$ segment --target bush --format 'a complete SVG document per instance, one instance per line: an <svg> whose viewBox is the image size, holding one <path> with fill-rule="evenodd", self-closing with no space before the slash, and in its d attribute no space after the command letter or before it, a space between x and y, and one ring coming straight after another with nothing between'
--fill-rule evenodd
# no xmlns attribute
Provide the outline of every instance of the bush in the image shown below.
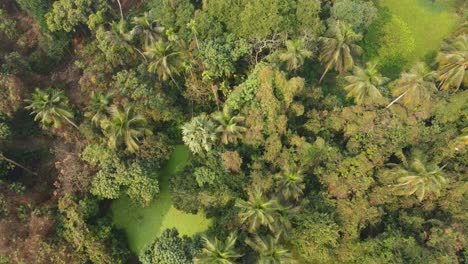
<svg viewBox="0 0 468 264"><path fill-rule="evenodd" d="M354 30L360 32L365 31L372 23L377 17L377 9L371 1L353 0L340 0L334 4L331 10L331 17L335 20L341 20L346 22L353 27Z"/></svg>
<svg viewBox="0 0 468 264"><path fill-rule="evenodd" d="M140 257L140 261L144 264L156 264L160 263L171 264L188 264L192 263L193 254L200 250L200 243L187 237L188 236L179 237L179 232L175 229L167 229L163 232L159 238L158 238L148 246Z"/></svg>
<svg viewBox="0 0 468 264"><path fill-rule="evenodd" d="M47 30L47 25L45 17L45 15L52 6L53 1L55 0L16 0L16 1L23 10L30 16L34 18L41 28L42 32Z"/></svg>

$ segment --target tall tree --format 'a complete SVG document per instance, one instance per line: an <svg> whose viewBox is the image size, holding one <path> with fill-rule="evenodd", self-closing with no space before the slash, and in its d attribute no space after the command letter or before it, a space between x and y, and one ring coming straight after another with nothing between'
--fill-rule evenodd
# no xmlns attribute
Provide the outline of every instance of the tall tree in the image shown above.
<svg viewBox="0 0 468 264"><path fill-rule="evenodd" d="M240 210L239 217L242 223L247 223L249 232L253 233L257 231L260 226L266 226L271 230L275 230L275 219L278 215L278 212L281 208L277 200L273 199L268 200L263 197L263 193L258 189L255 189L252 195L251 194L248 201L240 200L237 201L236 205Z"/></svg>
<svg viewBox="0 0 468 264"><path fill-rule="evenodd" d="M289 250L279 244L280 235L273 236L269 235L264 238L257 235L252 238L247 238L245 242L255 251L258 253L257 264L290 264L297 263Z"/></svg>
<svg viewBox="0 0 468 264"><path fill-rule="evenodd" d="M128 106L124 108L114 105L110 107L110 118L103 120L101 124L104 133L108 139L108 145L112 148L116 148L123 144L125 144L127 148L130 152L136 152L139 148L139 139L145 135L150 135L153 133L148 128L146 119L141 115L137 114L132 106Z"/></svg>
<svg viewBox="0 0 468 264"><path fill-rule="evenodd" d="M345 77L346 81L349 83L344 89L348 92L347 97L352 97L358 105L362 105L375 103L382 99L382 96L378 88L383 85L389 79L382 76L378 71L375 63L367 63L365 69L357 66L354 67L353 74Z"/></svg>
<svg viewBox="0 0 468 264"><path fill-rule="evenodd" d="M279 173L275 177L277 181L277 186L278 192L280 192L286 200L293 198L292 199L297 201L302 194L303 196L303 189L305 188L304 179L304 175L301 169L292 169L287 166Z"/></svg>
<svg viewBox="0 0 468 264"><path fill-rule="evenodd" d="M91 95L90 101L88 107L87 105L85 116L91 119L91 122L97 125L99 125L103 120L107 118L108 109L111 104L114 97L114 95L110 93L108 94L104 94L99 92L93 91Z"/></svg>
<svg viewBox="0 0 468 264"><path fill-rule="evenodd" d="M305 58L309 58L312 56L312 52L304 48L304 41L302 40L289 40L287 41L286 42L286 46L287 50L286 50L279 55L279 59L284 62L286 62L288 70L296 70L301 67L304 63Z"/></svg>
<svg viewBox="0 0 468 264"><path fill-rule="evenodd" d="M319 84L321 82L328 71L333 68L340 73L347 71L353 68L354 64L355 64L354 57L361 53L361 48L356 43L362 39L362 35L355 33L349 25L341 21L335 21L329 24L330 26L325 36L320 38L320 48L319 61L325 65L325 69L319 81Z"/></svg>
<svg viewBox="0 0 468 264"><path fill-rule="evenodd" d="M134 26L130 33L135 36L136 35L142 35L144 38L144 48L148 47L155 42L161 40L164 32L165 28L157 25L156 17L154 9L149 11L150 12L145 12L142 16L138 16L133 18L133 22Z"/></svg>
<svg viewBox="0 0 468 264"><path fill-rule="evenodd" d="M447 43L446 42L441 51L440 51L438 55L437 60L439 64L438 72L439 88L443 90L447 90L451 88L458 90L462 84L464 85L468 85L468 76L466 73L468 69L468 34L462 34L455 38L455 40Z"/></svg>
<svg viewBox="0 0 468 264"><path fill-rule="evenodd" d="M222 143L227 144L231 142L236 143L237 139L241 138L243 133L248 129L240 125L245 119L245 117L237 115L233 115L233 111L229 107L225 106L222 111L216 112L212 114L213 119L219 124L216 129L216 133L220 134Z"/></svg>
<svg viewBox="0 0 468 264"><path fill-rule="evenodd" d="M402 195L409 196L415 194L420 202L422 201L427 194L432 194L436 196L440 195L440 191L447 180L444 176L443 167L439 167L438 165L427 162L426 158L422 152L418 150L415 150L408 161L403 160L402 164L387 164L393 168L390 173L398 177L397 182L399 183L391 186L391 187L396 188L398 195Z"/></svg>
<svg viewBox="0 0 468 264"><path fill-rule="evenodd" d="M183 62L182 59L182 53L176 50L172 43L164 42L160 40L160 41L153 43L146 48L144 54L148 57L149 61L148 71L157 74L160 80L168 81L169 77L178 87L178 85L174 78L174 75L178 75Z"/></svg>
<svg viewBox="0 0 468 264"><path fill-rule="evenodd" d="M425 64L419 61L409 72L402 73L400 78L394 82L391 86L391 90L393 95L398 97L390 103L387 108L394 104L396 102L401 99L403 104L409 106L417 106L425 102L429 101L432 92L437 90L434 81L436 77L436 73L429 70Z"/></svg>
<svg viewBox="0 0 468 264"><path fill-rule="evenodd" d="M202 114L196 117L195 117L189 122L185 123L182 127L182 138L184 142L194 154L202 154L211 150L215 141L216 141L215 124L210 120L206 114Z"/></svg>
<svg viewBox="0 0 468 264"><path fill-rule="evenodd" d="M48 88L45 90L41 90L37 87L32 95L32 100L25 100L30 103L25 109L32 110L31 114L35 114L35 121L39 121L43 128L47 128L49 125L53 125L54 128L60 128L64 122L67 122L79 130L79 127L70 119L73 118L73 113L68 109L70 108L68 98L65 96L63 91L53 88Z"/></svg>
<svg viewBox="0 0 468 264"><path fill-rule="evenodd" d="M221 241L216 238L213 241L203 236L204 246L202 253L197 257L193 259L196 264L212 263L213 264L234 264L236 259L240 258L242 255L235 249L235 245L237 240L237 236L231 233L225 240L226 241Z"/></svg>

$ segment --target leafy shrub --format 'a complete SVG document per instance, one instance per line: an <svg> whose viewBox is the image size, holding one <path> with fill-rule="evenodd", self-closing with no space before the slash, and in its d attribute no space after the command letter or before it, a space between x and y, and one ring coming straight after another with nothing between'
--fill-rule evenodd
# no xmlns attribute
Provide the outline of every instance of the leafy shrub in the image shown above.
<svg viewBox="0 0 468 264"><path fill-rule="evenodd" d="M16 1L19 5L27 14L35 19L40 26L42 31L45 31L47 28L47 24L46 20L45 15L52 6L54 0L16 0Z"/></svg>
<svg viewBox="0 0 468 264"><path fill-rule="evenodd" d="M200 243L197 243L197 239L193 240L186 236L180 237L178 231L175 229L166 229L163 233L144 250L143 254L139 257L141 262L144 264L156 264L160 263L169 264L191 264L194 253L198 252L200 248Z"/></svg>
<svg viewBox="0 0 468 264"><path fill-rule="evenodd" d="M203 43L200 48L200 55L204 64L207 66L207 73L212 78L228 77L236 72L235 63L244 56L250 53L250 47L246 40L240 39L236 39L233 34L229 34L227 37L212 39L214 40L209 40Z"/></svg>
<svg viewBox="0 0 468 264"><path fill-rule="evenodd" d="M336 2L333 6L331 10L331 17L336 20L341 20L346 22L353 27L353 30L361 32L366 30L372 23L377 17L377 9L371 1L355 0L341 0Z"/></svg>
<svg viewBox="0 0 468 264"><path fill-rule="evenodd" d="M16 25L16 22L13 20L7 17L7 14L5 10L1 9L0 10L0 33L4 34L8 39L13 39L16 33L15 29Z"/></svg>
<svg viewBox="0 0 468 264"><path fill-rule="evenodd" d="M128 165L121 161L115 153L104 147L97 145L89 145L83 152L83 159L92 165L100 168L93 180L91 189L91 193L103 199L115 199L119 197L122 189L134 201L139 203L144 206L149 204L154 197L159 191L158 181L155 179L151 169L143 167L137 161Z"/></svg>

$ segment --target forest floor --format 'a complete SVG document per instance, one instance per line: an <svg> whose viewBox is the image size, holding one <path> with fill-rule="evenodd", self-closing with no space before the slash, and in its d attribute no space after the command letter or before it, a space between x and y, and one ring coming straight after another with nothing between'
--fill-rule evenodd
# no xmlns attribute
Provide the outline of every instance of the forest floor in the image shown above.
<svg viewBox="0 0 468 264"><path fill-rule="evenodd" d="M170 177L184 168L188 162L189 158L189 151L184 145L179 145L175 147L170 159L161 173L161 178L159 179L160 189L159 196L148 206L143 208L131 202L129 198L124 196L117 200L112 205L112 211L114 223L120 228L124 229L127 235L129 244L131 248L136 254L140 254L147 244L152 242L163 230L170 228L176 228L181 235L186 235L190 236L207 230L212 220L205 218L203 211L196 214L189 214L178 210L173 206L170 194Z"/></svg>

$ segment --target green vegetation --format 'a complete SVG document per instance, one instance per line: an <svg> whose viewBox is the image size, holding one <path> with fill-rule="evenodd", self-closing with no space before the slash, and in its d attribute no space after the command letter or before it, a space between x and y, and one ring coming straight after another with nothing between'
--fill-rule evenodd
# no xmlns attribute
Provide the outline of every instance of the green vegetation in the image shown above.
<svg viewBox="0 0 468 264"><path fill-rule="evenodd" d="M394 78L404 69L410 68L415 61L433 57L435 52L440 48L443 39L449 36L456 26L459 19L453 13L453 0L437 1L405 0L385 0L378 2L381 7L377 20L371 26L363 41L364 42L365 56L368 60L374 61L379 64L379 69L387 76Z"/></svg>
<svg viewBox="0 0 468 264"><path fill-rule="evenodd" d="M204 213L192 214L185 213L175 209L171 198L169 182L170 177L179 172L184 168L189 160L189 153L186 147L179 145L174 148L174 150L168 162L159 174L160 192L155 200L145 207L140 206L131 202L128 198L121 198L115 201L112 206L113 220L119 228L123 228L126 232L131 249L136 253L139 253L166 229L176 228L181 235L193 235L207 230L211 221L205 218Z"/></svg>
<svg viewBox="0 0 468 264"><path fill-rule="evenodd" d="M0 263L95 264L196 264L435 263L468 263L467 221L468 173L468 0L22 0L0 0Z"/></svg>

